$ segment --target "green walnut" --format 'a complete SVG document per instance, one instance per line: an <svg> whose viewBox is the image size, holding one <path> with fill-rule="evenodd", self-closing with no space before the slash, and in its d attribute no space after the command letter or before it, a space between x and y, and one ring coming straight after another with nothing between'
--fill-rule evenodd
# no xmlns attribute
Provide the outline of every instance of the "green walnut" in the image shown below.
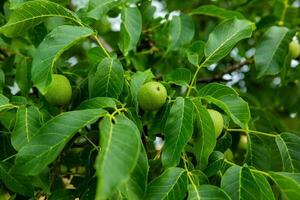
<svg viewBox="0 0 300 200"><path fill-rule="evenodd" d="M214 125L216 138L218 138L221 133L223 129L223 123L224 123L222 115L217 111L216 110L208 109L207 110L209 113L213 121L213 123Z"/></svg>
<svg viewBox="0 0 300 200"><path fill-rule="evenodd" d="M225 160L226 159L230 161L233 161L234 156L233 155L233 151L232 153L231 149L227 149L224 153Z"/></svg>
<svg viewBox="0 0 300 200"><path fill-rule="evenodd" d="M293 41L289 43L289 50L291 55L293 59L297 58L300 54L300 44L295 41Z"/></svg>
<svg viewBox="0 0 300 200"><path fill-rule="evenodd" d="M238 145L238 149L245 150L247 150L248 146L248 139L246 135L241 135L240 138Z"/></svg>
<svg viewBox="0 0 300 200"><path fill-rule="evenodd" d="M167 93L166 89L161 83L153 81L149 82L148 82L141 86L138 93L138 101L139 105L143 110L148 111L152 111L160 109L165 103L167 98Z"/></svg>
<svg viewBox="0 0 300 200"><path fill-rule="evenodd" d="M57 74L53 74L55 75L52 75L52 82L51 82L47 91L45 95L46 100L50 103L54 105L61 106L65 105L70 102L72 95L72 88L69 81L65 76Z"/></svg>

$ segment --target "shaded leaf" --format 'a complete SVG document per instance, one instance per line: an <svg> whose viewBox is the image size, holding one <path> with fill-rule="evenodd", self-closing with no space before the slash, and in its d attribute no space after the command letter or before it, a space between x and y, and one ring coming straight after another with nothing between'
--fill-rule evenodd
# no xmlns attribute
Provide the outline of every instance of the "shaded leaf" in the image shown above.
<svg viewBox="0 0 300 200"><path fill-rule="evenodd" d="M173 16L171 22L170 21L169 38L169 42L168 51L175 50L176 50L186 44L187 44L193 39L195 30L194 23L191 17L191 16L186 15L182 14L179 16Z"/></svg>
<svg viewBox="0 0 300 200"><path fill-rule="evenodd" d="M258 45L255 54L254 58L257 71L257 77L259 78L265 75L274 75L278 73L282 70L282 66L284 65L285 58L288 54L288 50L289 50L288 46L294 34L294 32L285 27L272 26L265 32L262 39Z"/></svg>
<svg viewBox="0 0 300 200"><path fill-rule="evenodd" d="M15 175L11 173L11 164L3 162L0 162L0 178L9 189L17 193L21 194L25 196L32 196L34 191L34 190L33 186L28 183L30 183L30 179L28 177L24 177L19 175Z"/></svg>
<svg viewBox="0 0 300 200"><path fill-rule="evenodd" d="M191 79L191 71L189 69L183 68L176 68L168 74L167 73L166 79L169 83L174 84L181 86L188 86Z"/></svg>
<svg viewBox="0 0 300 200"><path fill-rule="evenodd" d="M215 151L210 155L209 160L209 165L205 168L204 173L209 177L213 176L213 175L217 174L218 171L222 168L224 161L224 154L220 152L216 151Z"/></svg>
<svg viewBox="0 0 300 200"><path fill-rule="evenodd" d="M198 66L204 56L204 54L205 42L199 40L192 43L191 47L188 49L187 53L187 57L190 63L196 66Z"/></svg>

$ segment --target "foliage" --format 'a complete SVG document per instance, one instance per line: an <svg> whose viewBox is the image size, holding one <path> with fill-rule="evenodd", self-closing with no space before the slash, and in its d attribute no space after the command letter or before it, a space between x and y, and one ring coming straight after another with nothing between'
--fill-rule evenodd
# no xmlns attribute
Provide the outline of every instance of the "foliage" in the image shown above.
<svg viewBox="0 0 300 200"><path fill-rule="evenodd" d="M147 0L91 0L80 6L78 1L62 0L1 0L0 6L0 199L82 199L128 199L132 200L147 199L200 199L286 199L295 200L300 199L300 145L299 106L300 97L298 44L300 37L299 1L287 0L250 1L246 0L217 1ZM45 97L55 74L61 74L69 80L72 87L72 97L59 106L51 104ZM159 82L159 87L167 90L167 96L151 95L153 101L146 96L150 91L139 93L141 86L152 81ZM158 102L154 109L141 109L138 102L142 99L149 104ZM218 111L218 130L223 129L217 138L214 124L216 120L210 109ZM51 95L63 98L64 93L52 91Z"/></svg>

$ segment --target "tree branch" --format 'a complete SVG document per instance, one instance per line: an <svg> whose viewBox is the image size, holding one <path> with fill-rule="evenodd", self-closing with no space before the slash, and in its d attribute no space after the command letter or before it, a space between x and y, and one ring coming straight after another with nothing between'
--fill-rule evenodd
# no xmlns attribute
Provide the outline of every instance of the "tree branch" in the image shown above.
<svg viewBox="0 0 300 200"><path fill-rule="evenodd" d="M223 81L224 79L223 80L223 75L228 74L226 73L230 73L237 70L241 68L245 65L253 63L253 60L248 60L244 61L240 63L235 64L228 67L220 74L218 74L212 77L207 77L201 78L197 80L197 83L208 83L218 81Z"/></svg>

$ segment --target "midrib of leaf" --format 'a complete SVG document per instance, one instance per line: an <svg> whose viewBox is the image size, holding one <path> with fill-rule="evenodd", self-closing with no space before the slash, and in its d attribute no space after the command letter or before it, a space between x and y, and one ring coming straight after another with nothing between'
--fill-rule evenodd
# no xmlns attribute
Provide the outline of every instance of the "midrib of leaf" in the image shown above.
<svg viewBox="0 0 300 200"><path fill-rule="evenodd" d="M180 178L183 173L185 173L185 172L183 169L181 173L180 171L180 174L177 176L176 181L174 181L173 185L172 183L170 188L163 197L162 199L164 200L168 195L170 192L174 187L177 183L179 178Z"/></svg>
<svg viewBox="0 0 300 200"><path fill-rule="evenodd" d="M60 17L64 18L69 19L75 22L81 26L83 26L83 24L77 20L74 19L74 18L63 15L53 14L42 14L44 15L34 16L30 18L27 18L23 20L18 21L13 23L9 23L9 24L2 26L8 28L12 26L16 26L18 24L23 23L27 21L31 21L39 18L50 17ZM1 26L0 29L2 28Z"/></svg>
<svg viewBox="0 0 300 200"><path fill-rule="evenodd" d="M28 121L28 117L27 119L28 115L28 111L27 110L29 109L25 108L25 128L27 141L29 142L29 134Z"/></svg>
<svg viewBox="0 0 300 200"><path fill-rule="evenodd" d="M100 170L98 171L103 171L104 165L105 161L106 162L108 155L109 148L111 144L112 138L112 133L113 129L111 121L110 122L110 127L109 132L108 143L107 148L104 149L103 156L103 161L101 167L100 165Z"/></svg>
<svg viewBox="0 0 300 200"><path fill-rule="evenodd" d="M294 165L292 161L293 160L290 155L290 153L288 147L287 147L285 142L281 137L279 134L277 137L278 138L283 142L283 144L287 151L289 161L291 164L291 166L294 173L295 170ZM282 159L283 164L284 162L283 157Z"/></svg>
<svg viewBox="0 0 300 200"><path fill-rule="evenodd" d="M180 119L181 119L180 128L179 127L180 131L180 132L177 137L176 141L175 146L177 146L179 139L179 138L181 134L180 134L182 130L183 122L182 124L184 113L185 107L184 109L185 101L183 98L183 104L182 108L183 106L183 111L181 116ZM172 152L172 159L174 157L175 149L174 147L174 150Z"/></svg>
<svg viewBox="0 0 300 200"><path fill-rule="evenodd" d="M273 51L271 55L273 55L271 57L272 59L270 59L267 65L268 66L269 66L273 59L274 55L275 55L276 51L280 45L282 40L283 40L286 35L287 33L288 35L288 31L281 37L280 42L277 43L276 46L275 50ZM263 72L264 74L269 68L270 67L266 68L265 69Z"/></svg>
<svg viewBox="0 0 300 200"><path fill-rule="evenodd" d="M110 76L112 69L113 59L111 59L111 62L109 66L108 77L108 79L106 83L106 92L105 90L106 96L108 94L108 90L110 82L110 78L111 80Z"/></svg>
<svg viewBox="0 0 300 200"><path fill-rule="evenodd" d="M238 183L238 199L241 199L241 181L242 177L241 176L242 172L242 168L239 168Z"/></svg>

